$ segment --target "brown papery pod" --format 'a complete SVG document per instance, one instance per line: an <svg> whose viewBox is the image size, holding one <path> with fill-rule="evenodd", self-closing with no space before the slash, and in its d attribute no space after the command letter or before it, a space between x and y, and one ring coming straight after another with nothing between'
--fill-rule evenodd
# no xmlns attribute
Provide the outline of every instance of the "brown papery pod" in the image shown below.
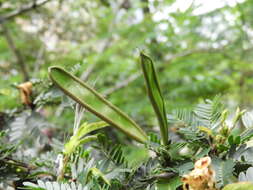
<svg viewBox="0 0 253 190"><path fill-rule="evenodd" d="M17 86L17 87L20 91L21 102L26 105L31 106L32 104L31 98L32 92L32 83L30 82L26 82L24 83L23 83Z"/></svg>
<svg viewBox="0 0 253 190"><path fill-rule="evenodd" d="M217 190L215 186L215 171L212 169L211 164L211 158L209 156L201 158L195 162L194 168L189 174L185 175L182 177L183 187L184 190Z"/></svg>

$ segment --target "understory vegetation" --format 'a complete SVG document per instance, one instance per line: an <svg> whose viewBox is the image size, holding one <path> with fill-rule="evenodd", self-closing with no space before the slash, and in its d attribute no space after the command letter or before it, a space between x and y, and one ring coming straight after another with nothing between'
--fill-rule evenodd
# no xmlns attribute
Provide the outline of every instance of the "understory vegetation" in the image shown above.
<svg viewBox="0 0 253 190"><path fill-rule="evenodd" d="M0 23L1 27L0 42L0 128L0 190L157 190L253 190L253 107L252 74L253 24L252 20L253 2L249 0L228 1L219 1L224 3L213 9L204 9L207 2L190 1L187 6L179 0L158 1L146 0L120 0L116 1L104 0L36 0L0 1Z"/></svg>
<svg viewBox="0 0 253 190"><path fill-rule="evenodd" d="M16 118L11 125L11 130L1 132L1 138L3 145L1 145L1 179L12 180L19 186L23 186L27 189L143 189L176 189L181 187L186 190L217 189L227 189L236 188L237 183L225 186L234 182L247 181L239 184L242 189L252 188L253 173L252 160L252 144L253 130L251 126L253 119L252 113L237 108L230 123L226 122L230 112L223 107L218 96L211 100L207 100L192 109L179 109L174 112L167 114L166 109L154 66L152 60L141 52L141 64L150 101L158 120L160 134L152 132L148 134L122 111L109 102L100 94L70 73L59 67L49 67L49 74L52 81L60 90L70 98L66 106L72 107L75 115L72 133L66 136L65 144L53 138L49 129L43 129L46 124L39 113L32 109L28 110ZM134 156L135 162L128 163L127 153L123 149L123 145L102 131L106 127L114 127L130 138L138 142L138 147L147 154L140 159ZM32 86L29 82L21 85L21 96L24 103L28 106L33 107L30 97ZM82 121L82 117L88 111L104 121L92 122ZM28 143L28 136L36 134L36 143ZM21 158L17 159L24 147L27 153L23 152L22 157L27 161L21 162ZM8 138L12 142L20 143L7 145L3 142ZM30 158L24 155L39 155L39 157ZM39 150L33 147L37 144ZM238 126L240 120L243 125ZM138 154L138 150L132 154Z"/></svg>

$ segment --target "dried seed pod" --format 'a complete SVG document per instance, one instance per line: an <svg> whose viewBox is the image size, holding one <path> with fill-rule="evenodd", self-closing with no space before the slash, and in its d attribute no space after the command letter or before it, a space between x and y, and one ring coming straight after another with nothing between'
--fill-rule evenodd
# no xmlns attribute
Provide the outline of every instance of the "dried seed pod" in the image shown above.
<svg viewBox="0 0 253 190"><path fill-rule="evenodd" d="M182 177L183 185L183 189L186 190L216 190L215 185L215 173L213 169L211 167L211 158L209 157L203 157L195 162L194 168L189 174L185 175Z"/></svg>
<svg viewBox="0 0 253 190"><path fill-rule="evenodd" d="M27 82L23 83L17 86L20 91L21 102L26 105L31 106L32 104L31 98L32 90L32 83L30 82Z"/></svg>

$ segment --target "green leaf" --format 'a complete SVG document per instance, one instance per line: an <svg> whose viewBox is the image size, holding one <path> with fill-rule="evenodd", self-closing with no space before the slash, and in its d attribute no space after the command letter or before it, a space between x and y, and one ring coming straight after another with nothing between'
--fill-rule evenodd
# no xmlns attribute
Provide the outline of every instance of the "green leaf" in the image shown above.
<svg viewBox="0 0 253 190"><path fill-rule="evenodd" d="M69 141L65 144L64 149L64 153L67 155L69 155L74 152L77 147L82 144L89 143L87 142L93 141L97 139L97 136L95 135L90 135L92 136L87 136L81 139L77 138L76 136L72 136Z"/></svg>
<svg viewBox="0 0 253 190"><path fill-rule="evenodd" d="M253 189L253 183L249 182L239 182L241 183L236 183L230 184L224 187L222 190L249 190Z"/></svg>
<svg viewBox="0 0 253 190"><path fill-rule="evenodd" d="M241 141L241 137L239 136L230 135L228 138L228 141L231 146L234 145L239 145Z"/></svg>
<svg viewBox="0 0 253 190"><path fill-rule="evenodd" d="M36 184L29 182L23 182L23 184L25 187L21 189L34 190L69 190L86 189L79 183L80 184L72 182L70 183L61 183L54 181L47 181L45 182L41 180L38 180Z"/></svg>
<svg viewBox="0 0 253 190"><path fill-rule="evenodd" d="M182 185L182 180L181 182L180 177L175 177L171 179L170 179L165 182L166 181L160 181L156 183L156 188L159 190L175 190L180 186Z"/></svg>
<svg viewBox="0 0 253 190"><path fill-rule="evenodd" d="M65 145L64 148L64 152L66 155L70 155L79 145L84 144L97 139L97 136L95 135L93 135L85 137L83 137L89 133L94 131L105 127L109 125L108 124L104 122L94 122L94 123L87 124L89 123L83 123L78 129L76 133L74 132L73 136L70 139Z"/></svg>
<svg viewBox="0 0 253 190"><path fill-rule="evenodd" d="M229 145L233 145L234 143L233 135L230 135L228 138Z"/></svg>
<svg viewBox="0 0 253 190"><path fill-rule="evenodd" d="M89 135L91 136L87 136L79 140L79 144L84 144L97 139L97 135Z"/></svg>
<svg viewBox="0 0 253 190"><path fill-rule="evenodd" d="M99 134L98 137L97 142L98 140L98 147L97 147L100 151L106 158L107 159L114 163L115 165L119 166L121 165L125 167L126 168L128 168L128 162L123 152L122 147L121 145L117 144L116 144L108 139L105 135L101 134Z"/></svg>
<svg viewBox="0 0 253 190"><path fill-rule="evenodd" d="M24 189L33 190L45 190L45 188L37 187L39 186L30 182L23 182L24 187L25 185Z"/></svg>
<svg viewBox="0 0 253 190"><path fill-rule="evenodd" d="M143 130L132 120L124 113L105 99L100 94L77 78L63 69L59 67L49 67L49 74L52 80L62 91L95 115L109 124L117 128L130 137L142 143L147 142L147 136Z"/></svg>
<svg viewBox="0 0 253 190"><path fill-rule="evenodd" d="M233 177L233 173L235 164L233 160L229 159L229 160L224 161L218 158L214 158L213 160L212 158L212 164L214 167L216 174L216 176L217 186L220 187L228 184L231 183Z"/></svg>
<svg viewBox="0 0 253 190"><path fill-rule="evenodd" d="M98 169L94 167L95 168L90 168L88 174L88 176L91 174L96 177L100 177L102 180L103 178L103 180L106 184L111 185L110 182L102 172Z"/></svg>
<svg viewBox="0 0 253 190"><path fill-rule="evenodd" d="M211 129L212 130L214 130L219 127L219 123L220 125L223 109L223 107L220 101L220 96L216 96L213 100L206 99L204 103L198 104L194 110L194 113L197 118L198 121L201 126L204 126ZM225 117L226 116L226 112L224 112Z"/></svg>
<svg viewBox="0 0 253 190"><path fill-rule="evenodd" d="M253 113L251 112L246 112L242 115L241 119L244 126L248 129L253 127Z"/></svg>
<svg viewBox="0 0 253 190"><path fill-rule="evenodd" d="M141 58L141 64L144 76L146 83L147 91L154 110L158 119L159 123L162 140L162 142L164 145L168 144L168 125L167 121L165 105L162 94L160 88L159 83L154 66L152 60L146 55L142 53L140 54Z"/></svg>
<svg viewBox="0 0 253 190"><path fill-rule="evenodd" d="M239 145L241 141L241 137L240 136L236 136L235 140L234 138L234 143L237 145Z"/></svg>
<svg viewBox="0 0 253 190"><path fill-rule="evenodd" d="M79 128L76 135L80 138L91 132L92 132L96 130L101 129L107 126L108 126L108 124L104 122L96 122L92 123L89 123L91 124L85 123L83 123Z"/></svg>
<svg viewBox="0 0 253 190"><path fill-rule="evenodd" d="M250 140L253 136L253 128L249 128L247 129L240 134L241 139L242 143L243 143Z"/></svg>

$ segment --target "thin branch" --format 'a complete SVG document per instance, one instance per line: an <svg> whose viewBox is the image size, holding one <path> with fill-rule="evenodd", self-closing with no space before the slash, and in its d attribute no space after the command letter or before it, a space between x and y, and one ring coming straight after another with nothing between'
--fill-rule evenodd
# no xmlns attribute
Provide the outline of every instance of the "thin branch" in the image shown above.
<svg viewBox="0 0 253 190"><path fill-rule="evenodd" d="M126 80L118 82L114 87L107 89L104 93L103 92L104 96L108 96L114 92L118 90L127 86L141 76L142 73L140 72L138 72L134 74L127 78Z"/></svg>
<svg viewBox="0 0 253 190"><path fill-rule="evenodd" d="M31 10L41 6L45 4L51 0L37 0L36 2L36 0L31 3L18 9L6 14L7 15L0 15L0 23L6 22L5 21L13 18L22 14L30 11Z"/></svg>
<svg viewBox="0 0 253 190"><path fill-rule="evenodd" d="M94 70L97 64L96 63L92 63L94 64L89 65L85 72L83 72L83 73L80 78L81 78L82 81L87 81L89 77Z"/></svg>
<svg viewBox="0 0 253 190"><path fill-rule="evenodd" d="M7 42L9 47L13 53L15 55L17 64L20 68L21 71L24 79L24 81L28 81L29 79L29 75L23 58L20 52L16 46L7 28L3 23L2 26L1 24L3 34L6 39Z"/></svg>
<svg viewBox="0 0 253 190"><path fill-rule="evenodd" d="M93 72L98 64L97 62L95 63L94 63L88 66L87 70L84 72L83 73L81 76L81 80L86 81L87 81L90 76ZM103 52L110 46L111 42L111 38L108 38L108 39L105 44L102 48L99 53L102 53Z"/></svg>
<svg viewBox="0 0 253 190"><path fill-rule="evenodd" d="M182 57L184 57L199 53L215 53L219 52L223 49L225 48L223 47L221 48L215 48L217 49L213 48L199 49L186 50L188 51L181 52L177 54L171 55L166 57L165 60L166 61L165 64L168 64L175 59Z"/></svg>

